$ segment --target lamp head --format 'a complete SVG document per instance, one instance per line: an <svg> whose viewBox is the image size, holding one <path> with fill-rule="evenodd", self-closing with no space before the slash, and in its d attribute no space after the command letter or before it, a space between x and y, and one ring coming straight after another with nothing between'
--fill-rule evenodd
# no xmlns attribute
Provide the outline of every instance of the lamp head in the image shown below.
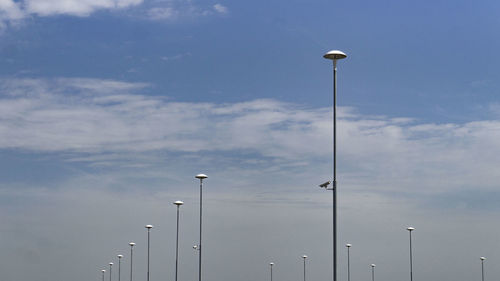
<svg viewBox="0 0 500 281"><path fill-rule="evenodd" d="M271 267L272 266L274 265L274 262L271 262L269 263Z"/></svg>
<svg viewBox="0 0 500 281"><path fill-rule="evenodd" d="M199 246L198 245L194 245L193 248L194 250L198 250Z"/></svg>
<svg viewBox="0 0 500 281"><path fill-rule="evenodd" d="M309 256L306 255L303 255L302 258L305 259Z"/></svg>
<svg viewBox="0 0 500 281"><path fill-rule="evenodd" d="M120 254L116 256L120 259L123 258L123 255Z"/></svg>
<svg viewBox="0 0 500 281"><path fill-rule="evenodd" d="M102 273L106 272L106 270L102 269L104 270L101 270Z"/></svg>
<svg viewBox="0 0 500 281"><path fill-rule="evenodd" d="M178 205L176 206L180 206L184 204L184 202L182 201L176 201L172 204Z"/></svg>
<svg viewBox="0 0 500 281"><path fill-rule="evenodd" d="M114 264L111 262L108 264L111 266Z"/></svg>
<svg viewBox="0 0 500 281"><path fill-rule="evenodd" d="M194 177L197 178L201 180L207 178L207 175L203 174L199 174Z"/></svg>
<svg viewBox="0 0 500 281"><path fill-rule="evenodd" d="M371 266L373 269L376 265L375 264L371 264Z"/></svg>
<svg viewBox="0 0 500 281"><path fill-rule="evenodd" d="M410 232L415 230L415 228L413 227L407 227L407 230L410 231Z"/></svg>
<svg viewBox="0 0 500 281"><path fill-rule="evenodd" d="M486 258L484 257L480 257L481 262L482 261L486 260Z"/></svg>
<svg viewBox="0 0 500 281"><path fill-rule="evenodd" d="M132 242L131 242L128 244L132 247L136 245L136 243Z"/></svg>
<svg viewBox="0 0 500 281"><path fill-rule="evenodd" d="M349 243L345 245L348 249L349 248L353 245L351 244L349 244Z"/></svg>
<svg viewBox="0 0 500 281"><path fill-rule="evenodd" d="M145 228L147 228L148 230L154 227L153 226L153 225L146 225Z"/></svg>
<svg viewBox="0 0 500 281"><path fill-rule="evenodd" d="M343 59L347 57L347 56L344 52L337 50L332 50L328 52L323 56L326 59L335 60L339 59Z"/></svg>

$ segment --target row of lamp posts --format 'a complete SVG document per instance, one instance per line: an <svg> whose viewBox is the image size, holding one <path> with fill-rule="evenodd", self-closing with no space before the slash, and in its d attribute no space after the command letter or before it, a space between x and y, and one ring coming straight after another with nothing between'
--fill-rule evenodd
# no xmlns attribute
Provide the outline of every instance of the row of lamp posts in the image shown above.
<svg viewBox="0 0 500 281"><path fill-rule="evenodd" d="M208 177L204 174L199 174L194 177L200 180L200 212L199 235L199 244L193 247L198 251L199 259L199 265L198 272L199 281L203 280L202 279L201 271L202 269L201 251L202 231L202 192L203 180ZM178 260L179 232L179 218L180 206L185 203L181 201L175 201L173 204L177 206L176 233L176 252L175 277L175 281L179 280L178 279ZM153 225L146 225L145 227L147 230L147 281L150 281L150 235ZM132 242L129 243L130 249L130 281L133 281L133 250L136 243ZM118 281L121 281L121 260L123 257L123 255L118 255ZM113 264L111 261L109 264L109 281L112 281L112 268ZM106 269L101 270L102 276L102 281L104 281Z"/></svg>

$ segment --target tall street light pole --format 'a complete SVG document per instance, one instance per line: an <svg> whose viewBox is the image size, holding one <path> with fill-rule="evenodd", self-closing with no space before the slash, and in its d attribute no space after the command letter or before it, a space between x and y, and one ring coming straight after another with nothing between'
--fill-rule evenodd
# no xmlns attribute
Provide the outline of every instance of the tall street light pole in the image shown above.
<svg viewBox="0 0 500 281"><path fill-rule="evenodd" d="M481 273L482 281L484 281L484 260L487 258L483 257L480 257L481 263Z"/></svg>
<svg viewBox="0 0 500 281"><path fill-rule="evenodd" d="M178 279L178 256L179 238L179 212L180 206L184 204L184 202L180 201L175 201L174 203L177 207L177 228L176 233L177 231L176 238L176 255L175 274L175 281L179 280Z"/></svg>
<svg viewBox="0 0 500 281"><path fill-rule="evenodd" d="M410 281L413 281L413 263L412 246L412 231L416 230L415 229L414 227L407 227L407 229L409 232L409 251L410 269Z"/></svg>
<svg viewBox="0 0 500 281"><path fill-rule="evenodd" d="M375 278L374 275L375 277L374 272L375 270L374 269L376 265L374 264L369 265L371 266L372 281L375 281Z"/></svg>
<svg viewBox="0 0 500 281"><path fill-rule="evenodd" d="M121 260L123 257L124 256L120 254L118 255L117 255L119 263L118 264L118 281L121 281Z"/></svg>
<svg viewBox="0 0 500 281"><path fill-rule="evenodd" d="M272 263L269 263L270 267L270 281L273 281L273 270L274 262L270 262Z"/></svg>
<svg viewBox="0 0 500 281"><path fill-rule="evenodd" d="M202 279L202 193L203 179L205 179L208 177L204 174L199 174L194 177L200 180L200 207L199 234L199 243L197 248L199 256L199 281L203 280Z"/></svg>
<svg viewBox="0 0 500 281"><path fill-rule="evenodd" d="M150 231L153 227L153 225L146 225L145 227L147 230L147 281L150 281Z"/></svg>
<svg viewBox="0 0 500 281"><path fill-rule="evenodd" d="M102 276L102 281L104 281L105 275L106 270L102 269L104 270L101 270Z"/></svg>
<svg viewBox="0 0 500 281"><path fill-rule="evenodd" d="M111 261L109 264L109 281L112 281L112 268L113 264Z"/></svg>
<svg viewBox="0 0 500 281"><path fill-rule="evenodd" d="M350 281L350 247L353 245L349 244L346 244L347 252L347 280Z"/></svg>
<svg viewBox="0 0 500 281"><path fill-rule="evenodd" d="M306 260L308 256L306 255L304 255L302 256L303 260L303 281L306 281Z"/></svg>
<svg viewBox="0 0 500 281"><path fill-rule="evenodd" d="M129 243L130 247L130 281L133 281L133 247L137 244L133 242L131 242Z"/></svg>
<svg viewBox="0 0 500 281"><path fill-rule="evenodd" d="M333 182L331 190L332 190L333 210L333 272L333 281L337 281L337 198L336 193L337 189L336 170L336 116L337 90L337 60L346 58L348 56L341 51L337 50L332 50L328 52L322 57L333 61ZM325 186L319 185L322 187L327 188L329 182Z"/></svg>

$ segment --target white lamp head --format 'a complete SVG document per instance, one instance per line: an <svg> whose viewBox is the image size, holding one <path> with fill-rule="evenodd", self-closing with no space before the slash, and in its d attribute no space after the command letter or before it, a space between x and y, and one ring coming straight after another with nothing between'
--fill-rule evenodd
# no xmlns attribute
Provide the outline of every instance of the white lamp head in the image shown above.
<svg viewBox="0 0 500 281"><path fill-rule="evenodd" d="M306 255L303 255L302 258L305 259L309 256Z"/></svg>
<svg viewBox="0 0 500 281"><path fill-rule="evenodd" d="M131 242L128 244L132 247L136 245L136 243L132 242Z"/></svg>
<svg viewBox="0 0 500 281"><path fill-rule="evenodd" d="M194 245L193 248L194 250L198 250L198 245Z"/></svg>
<svg viewBox="0 0 500 281"><path fill-rule="evenodd" d="M145 228L147 228L148 230L154 227L153 226L153 225L146 225Z"/></svg>
<svg viewBox="0 0 500 281"><path fill-rule="evenodd" d="M346 247L349 248L353 245L352 244L348 244L350 243L346 244Z"/></svg>
<svg viewBox="0 0 500 281"><path fill-rule="evenodd" d="M102 269L104 270L101 270L102 273L106 272L106 270Z"/></svg>
<svg viewBox="0 0 500 281"><path fill-rule="evenodd" d="M480 257L480 261L481 260L483 261L487 259L484 257Z"/></svg>
<svg viewBox="0 0 500 281"><path fill-rule="evenodd" d="M411 232L412 231L416 229L413 227L407 227L407 230Z"/></svg>
<svg viewBox="0 0 500 281"><path fill-rule="evenodd" d="M271 267L272 266L274 265L274 262L271 262L269 263Z"/></svg>
<svg viewBox="0 0 500 281"><path fill-rule="evenodd" d="M203 174L199 174L194 177L197 178L201 180L202 179L208 178L207 177L207 175Z"/></svg>
<svg viewBox="0 0 500 281"><path fill-rule="evenodd" d="M111 262L108 264L111 266L114 264Z"/></svg>
<svg viewBox="0 0 500 281"><path fill-rule="evenodd" d="M123 255L120 254L116 256L120 259L123 258Z"/></svg>
<svg viewBox="0 0 500 281"><path fill-rule="evenodd" d="M176 201L172 204L178 205L176 206L180 206L184 204L184 202L182 201Z"/></svg>
<svg viewBox="0 0 500 281"><path fill-rule="evenodd" d="M323 56L326 59L336 60L339 59L343 59L347 57L347 56L344 52L337 50L332 50L328 52Z"/></svg>
<svg viewBox="0 0 500 281"><path fill-rule="evenodd" d="M371 264L371 266L372 268L376 266L375 264Z"/></svg>

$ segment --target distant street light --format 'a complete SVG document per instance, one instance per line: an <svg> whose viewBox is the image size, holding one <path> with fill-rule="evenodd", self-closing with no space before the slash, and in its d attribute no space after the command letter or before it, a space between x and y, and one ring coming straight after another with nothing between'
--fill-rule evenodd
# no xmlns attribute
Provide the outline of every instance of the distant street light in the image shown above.
<svg viewBox="0 0 500 281"><path fill-rule="evenodd" d="M113 264L111 261L109 264L109 281L113 280L112 279L112 268Z"/></svg>
<svg viewBox="0 0 500 281"><path fill-rule="evenodd" d="M269 262L270 268L270 281L273 281L273 268L274 264L272 261L270 264Z"/></svg>
<svg viewBox="0 0 500 281"><path fill-rule="evenodd" d="M333 195L333 281L337 281L337 211L336 213L337 205L337 201L336 192L337 188L336 173L336 122L336 114L337 92L337 60L346 58L348 56L341 51L337 50L331 50L323 56L325 59L329 59L333 61L333 183L331 188ZM326 186L321 186L327 189L329 182L327 182Z"/></svg>
<svg viewBox="0 0 500 281"><path fill-rule="evenodd" d="M308 256L306 255L304 255L302 256L303 260L303 281L306 281L306 260Z"/></svg>
<svg viewBox="0 0 500 281"><path fill-rule="evenodd" d="M486 258L484 257L480 257L481 263L481 270L482 276L481 274L482 278L482 281L484 281L484 260L486 260Z"/></svg>
<svg viewBox="0 0 500 281"><path fill-rule="evenodd" d="M407 229L409 232L409 250L410 256L409 254L410 262L410 281L413 281L413 264L412 247L412 231L416 230L415 229L414 227L407 227Z"/></svg>
<svg viewBox="0 0 500 281"><path fill-rule="evenodd" d="M177 281L178 277L178 256L179 238L179 212L180 206L184 204L182 201L175 201L174 203L177 207L177 225L176 244L176 255L175 274L175 281Z"/></svg>
<svg viewBox="0 0 500 281"><path fill-rule="evenodd" d="M104 281L105 274L106 270L102 269L104 270L101 270L102 276L102 281Z"/></svg>
<svg viewBox="0 0 500 281"><path fill-rule="evenodd" d="M154 227L151 225L146 225L145 227L147 230L147 281L150 281L150 230Z"/></svg>
<svg viewBox="0 0 500 281"><path fill-rule="evenodd" d="M130 247L130 281L133 281L133 247L137 244L133 242L131 242L129 243Z"/></svg>
<svg viewBox="0 0 500 281"><path fill-rule="evenodd" d="M346 243L347 253L347 273L348 281L350 281L350 248L352 245L348 243L347 245Z"/></svg>
<svg viewBox="0 0 500 281"><path fill-rule="evenodd" d="M123 257L124 256L120 254L118 255L117 255L119 263L118 264L118 281L121 281L121 260Z"/></svg>
<svg viewBox="0 0 500 281"><path fill-rule="evenodd" d="M199 174L194 177L200 180L200 204L199 233L199 243L197 247L199 258L199 281L203 280L202 279L202 191L203 179L207 179L207 175L203 174Z"/></svg>
<svg viewBox="0 0 500 281"><path fill-rule="evenodd" d="M374 264L369 265L371 266L372 281L375 281L374 269L376 265Z"/></svg>

